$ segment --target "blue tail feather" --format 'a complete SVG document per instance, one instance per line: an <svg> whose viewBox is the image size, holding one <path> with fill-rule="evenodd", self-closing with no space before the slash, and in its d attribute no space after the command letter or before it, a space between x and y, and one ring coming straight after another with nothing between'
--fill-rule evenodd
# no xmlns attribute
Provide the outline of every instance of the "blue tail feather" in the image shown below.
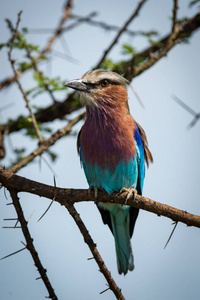
<svg viewBox="0 0 200 300"><path fill-rule="evenodd" d="M124 273L124 275L126 274L128 270L133 270L134 266L132 250L130 242L129 229L126 224L117 224L117 218L116 218L112 215L111 214L111 218L113 233L115 241L116 254L117 258L117 262L118 270L119 274Z"/></svg>

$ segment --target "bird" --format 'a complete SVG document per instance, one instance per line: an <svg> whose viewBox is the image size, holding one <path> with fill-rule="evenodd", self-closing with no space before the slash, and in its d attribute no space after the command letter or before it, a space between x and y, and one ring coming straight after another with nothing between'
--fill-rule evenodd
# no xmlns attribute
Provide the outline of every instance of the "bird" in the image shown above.
<svg viewBox="0 0 200 300"><path fill-rule="evenodd" d="M127 191L127 198L131 193L136 191L140 196L142 192L145 173L145 160L148 167L149 162L153 162L153 158L148 146L146 135L143 129L132 117L129 110L127 90L128 80L119 74L110 70L96 69L86 73L79 79L71 80L65 83L65 86L73 89L79 92L80 102L86 106L86 119L78 135L77 146L84 172L90 189L99 190L103 190L109 194L116 192ZM114 237L117 261L118 273L126 275L129 269L131 272L134 268L134 259L130 240L133 234L136 220L138 216L139 209L130 206L113 203L104 203L96 201L97 208L99 210L104 224L108 225Z"/></svg>

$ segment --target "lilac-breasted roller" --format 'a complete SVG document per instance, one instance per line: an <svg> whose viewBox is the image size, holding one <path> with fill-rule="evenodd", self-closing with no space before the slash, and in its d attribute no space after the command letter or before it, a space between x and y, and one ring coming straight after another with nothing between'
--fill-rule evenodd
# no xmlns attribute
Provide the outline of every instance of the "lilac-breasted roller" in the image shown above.
<svg viewBox="0 0 200 300"><path fill-rule="evenodd" d="M78 150L85 174L90 188L105 190L109 194L113 192L120 191L124 188L137 190L138 194L142 194L143 184L145 172L145 159L147 164L152 160L152 156L149 150L145 133L141 127L131 116L129 112L127 92L126 86L128 82L126 79L117 73L105 70L94 70L83 75L81 79L69 81L65 85L79 91L80 93L80 100L86 107L87 114L85 122L78 136ZM101 214L104 224L108 224L115 240L115 244L117 260L118 272L126 274L128 270L134 270L134 263L130 239L132 235L139 210L130 206L111 203L103 203L97 202L97 206Z"/></svg>

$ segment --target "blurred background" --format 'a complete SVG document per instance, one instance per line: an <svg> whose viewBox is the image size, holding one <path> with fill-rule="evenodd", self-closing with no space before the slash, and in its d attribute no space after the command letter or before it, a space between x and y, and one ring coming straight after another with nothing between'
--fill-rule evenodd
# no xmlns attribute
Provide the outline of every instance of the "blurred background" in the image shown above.
<svg viewBox="0 0 200 300"><path fill-rule="evenodd" d="M149 198L195 214L200 214L200 121L191 128L187 126L192 122L193 116L173 100L173 94L193 109L196 113L200 112L200 83L199 69L200 33L197 29L187 43L182 43L176 46L163 58L152 67L133 80L131 84L145 107L141 105L130 87L128 91L131 114L144 128L148 138L149 146L155 161L146 172L143 195ZM199 279L200 267L200 230L179 223L169 244L164 251L165 245L173 228L172 220L141 210L136 225L132 243L135 261L135 270L122 277L117 271L114 240L107 226L103 225L100 215L94 203L78 203L76 207L94 240L107 266L126 299L148 300L163 299L199 299L200 291ZM27 220L31 216L29 227L34 243L51 282L59 299L116 299L110 290L100 295L107 285L94 260L87 260L91 254L76 225L64 207L55 202L41 221L37 222L51 201L26 193L19 193L20 199ZM106 30L96 26L91 26L86 22L66 32L63 37L58 39L53 46L50 62L41 63L40 68L49 76L55 77L59 76L63 81L78 78L95 66L116 35L116 31ZM0 43L6 42L10 35L5 21L8 17L15 24L18 12L23 9L20 28L26 27L30 30L26 37L32 43L44 47L61 18L65 2L63 0L51 1L0 0L0 21ZM29 252L26 250L0 261L0 300L17 299L44 299L48 294L42 281L34 279L39 276ZM58 141L50 150L57 154L57 159L51 165L56 175L56 186L65 188L89 188L76 151L76 135L84 122L80 121L73 129L73 134ZM138 2L129 0L119 1L110 0L106 1L74 1L73 14L86 17L93 12L97 12L94 20L122 27L137 6ZM162 1L150 0L145 3L138 16L128 28L133 31L158 31L158 39L170 33L173 1ZM2 188L0 192L0 258L5 256L23 247L24 238L20 229L5 229L1 227L12 225L3 219L17 217L13 206L7 204L11 201L9 193ZM0 96L0 123L6 123L9 118L16 119L20 114L29 115L16 83L7 88L2 90ZM15 159L13 149L26 147L25 156L37 147L37 141L17 131L5 139L6 157L1 161L1 165L10 166ZM19 175L50 185L54 185L53 174L46 162L37 157L34 162L19 171ZM122 45L127 43L139 52L150 44L144 36L123 34L118 43L107 57L116 62L123 58ZM0 81L13 75L7 54L8 48L3 48L0 53ZM178 18L191 17L198 12L198 5L189 7L190 1L182 0L179 5ZM42 107L49 106L52 100L45 93L31 100L31 105ZM19 78L25 90L33 89L33 75L31 72ZM47 125L54 131L67 125L67 120L57 120ZM57 97L61 102L71 90L58 91ZM18 60L21 54L19 50L14 50L13 57ZM65 25L73 24L74 20L70 18ZM72 120L77 111L67 118ZM49 162L49 155L43 154ZM52 29L45 32L40 29Z"/></svg>

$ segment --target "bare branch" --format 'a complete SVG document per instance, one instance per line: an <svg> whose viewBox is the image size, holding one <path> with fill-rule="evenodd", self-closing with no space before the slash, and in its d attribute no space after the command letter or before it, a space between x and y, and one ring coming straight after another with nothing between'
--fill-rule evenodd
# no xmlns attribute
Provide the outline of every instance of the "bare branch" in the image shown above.
<svg viewBox="0 0 200 300"><path fill-rule="evenodd" d="M172 29L172 33L175 32L177 24L177 16L178 4L178 0L174 0L173 13L173 19L172 17L173 22Z"/></svg>
<svg viewBox="0 0 200 300"><path fill-rule="evenodd" d="M68 19L70 15L70 11L73 5L73 1L72 0L68 0L66 4L65 5L64 9L63 16L60 21L53 35L50 39L46 46L44 48L38 55L35 59L35 60L39 60L41 57L52 49L53 44L58 37L59 37L63 30L63 27L65 23Z"/></svg>
<svg viewBox="0 0 200 300"><path fill-rule="evenodd" d="M33 240L31 236L27 225L27 221L25 219L22 208L20 204L19 199L15 190L11 189L9 189L13 202L13 204L17 213L18 218L21 225L22 231L24 235L26 242L26 248L29 250L32 257L40 275L47 289L49 294L49 298L53 300L57 300L58 299L47 276L46 272L48 272L43 267L33 243Z"/></svg>
<svg viewBox="0 0 200 300"><path fill-rule="evenodd" d="M102 28L103 30L112 31L118 31L119 33L120 27L116 25L109 24L103 21L96 21L92 19L92 18L96 16L98 14L95 12L91 12L90 14L86 16L82 16L73 14L70 14L69 18L71 19L75 19L77 22L63 28L62 34L68 31L73 29L79 25L84 22L87 24L98 27ZM52 28L29 28L29 34L46 34L51 33L55 30ZM146 32L144 31L132 31L127 28L123 31L128 35L133 36L142 35L146 35ZM152 35L157 35L157 32L155 31L151 31Z"/></svg>
<svg viewBox="0 0 200 300"><path fill-rule="evenodd" d="M140 10L142 6L147 0L142 0L138 5L135 11L134 12L124 25L119 31L117 35L116 36L113 41L104 53L102 57L95 68L98 68L104 60L108 54L118 41L120 37L124 32L130 23L137 17Z"/></svg>
<svg viewBox="0 0 200 300"><path fill-rule="evenodd" d="M89 15L85 17L78 16L71 14L70 13L69 18L78 20L77 21L77 22L67 26L63 28L62 33L63 33L72 29L76 27L82 23L80 22L89 22L92 20L90 19L94 17L98 14L95 12L91 12L93 13L89 13ZM51 33L56 30L53 29L55 28L30 28L29 31L30 35L31 33L38 34L46 34Z"/></svg>
<svg viewBox="0 0 200 300"><path fill-rule="evenodd" d="M0 82L0 90L9 86L14 82L15 82L15 76L11 76L13 77L9 77L5 79ZM22 73L20 71L17 71L18 75L18 78Z"/></svg>
<svg viewBox="0 0 200 300"><path fill-rule="evenodd" d="M40 142L43 140L38 127L35 117L33 113L29 104L29 101L26 95L18 78L18 75L14 65L15 63L15 61L13 60L11 55L12 53L14 42L17 36L18 32L18 27L20 22L20 18L22 11L18 14L18 18L16 26L14 35L13 36L9 52L8 53L8 58L11 64L11 66L15 76L15 80L21 92L26 103L26 105L29 111L33 124L35 131L38 137Z"/></svg>
<svg viewBox="0 0 200 300"><path fill-rule="evenodd" d="M5 154L4 139L3 135L0 131L0 161L3 157L4 159Z"/></svg>
<svg viewBox="0 0 200 300"><path fill-rule="evenodd" d="M89 233L85 225L81 219L74 206L70 204L67 204L66 207L72 217L76 223L82 235L84 240L87 244L91 251L95 260L99 267L101 272L107 280L109 287L113 292L115 294L116 298L121 300L125 300L124 296L122 295L121 291L115 282L105 264L101 256L98 251L96 246Z"/></svg>
<svg viewBox="0 0 200 300"><path fill-rule="evenodd" d="M94 201L94 197L88 195L88 190L74 189L69 189L55 188L55 187L39 183L14 174L0 167L0 183L8 189L15 189L19 192L27 192L44 197L50 199L54 199L62 205L68 206L67 205L85 201ZM174 221L184 223L189 226L194 226L200 228L200 216L188 213L188 212L180 210L165 204L160 203L143 196L138 195L130 197L126 204L138 208L143 209L161 216L161 215L171 219ZM103 191L99 190L98 193L98 197L97 201L107 203L118 203L123 205L125 201L126 197L126 193L114 193L110 194L110 195ZM56 192L56 199L54 197Z"/></svg>

